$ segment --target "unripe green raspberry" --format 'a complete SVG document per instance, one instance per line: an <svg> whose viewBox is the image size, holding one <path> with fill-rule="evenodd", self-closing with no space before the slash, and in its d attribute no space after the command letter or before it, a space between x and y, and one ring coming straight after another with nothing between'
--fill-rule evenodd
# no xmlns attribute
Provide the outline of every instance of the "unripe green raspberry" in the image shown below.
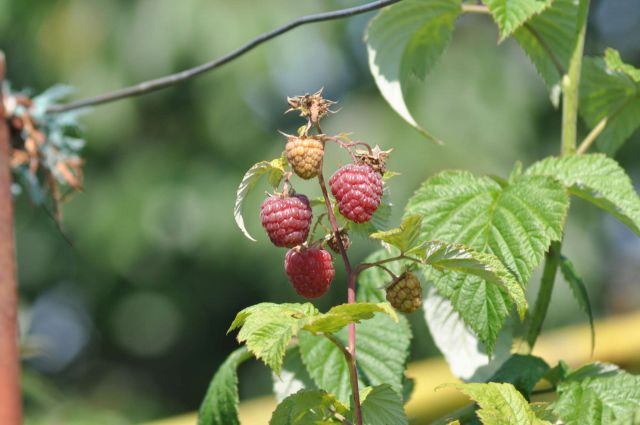
<svg viewBox="0 0 640 425"><path fill-rule="evenodd" d="M401 276L394 280L390 286L386 288L386 298L393 307L398 310L405 313L411 313L419 309L422 304L422 291L419 280L413 273L405 272Z"/></svg>

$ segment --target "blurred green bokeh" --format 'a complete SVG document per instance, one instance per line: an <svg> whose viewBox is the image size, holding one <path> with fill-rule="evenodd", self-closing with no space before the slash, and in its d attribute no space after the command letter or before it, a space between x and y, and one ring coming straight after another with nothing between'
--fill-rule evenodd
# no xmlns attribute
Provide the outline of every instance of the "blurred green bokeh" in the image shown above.
<svg viewBox="0 0 640 425"><path fill-rule="evenodd" d="M237 344L226 330L237 310L260 301L300 301L287 282L282 266L284 251L271 246L260 227L257 212L266 186L254 191L246 204L246 222L257 243L246 240L235 226L232 214L236 188L245 170L259 160L278 157L285 142L276 130L293 133L300 123L292 114L284 115L286 97L325 88L325 96L340 101L340 112L325 121L326 133L353 132L355 138L395 150L389 168L403 174L390 182L396 222L408 197L425 178L446 168L466 168L478 173L506 175L518 159L526 165L559 149L559 113L551 107L542 81L513 40L496 47L497 31L485 16L464 16L459 22L453 43L425 83L416 82L409 102L419 122L446 142L444 148L428 143L398 118L379 95L368 71L362 33L370 15L303 27L280 37L215 72L164 91L95 108L84 117L86 189L65 205L63 229L69 243L43 209L32 206L24 196L17 199L16 214L22 326L25 344L24 383L26 416L31 424L128 424L197 409L214 369ZM355 5L351 0L295 1L127 0L0 0L0 46L8 56L8 76L14 86L39 92L58 82L76 87L76 98L97 94L190 67L230 51L256 35L300 15ZM598 316L640 307L640 241L623 226L587 205L574 201L564 249L585 279ZM586 53L599 54L606 45L620 49L626 62L639 64L640 15L636 0L593 1ZM565 285L558 285L546 327L585 321ZM252 397L270 390L270 374L255 362L241 370L241 397ZM616 156L638 183L640 179L640 145L637 133ZM415 316L414 359L438 354L423 323ZM344 274L340 267L331 292L317 303L321 309L345 299ZM356 239L352 256L358 261L375 247L370 241ZM330 148L326 174L349 158ZM296 189L316 197L320 190L310 182L296 182ZM528 293L535 294L535 277Z"/></svg>

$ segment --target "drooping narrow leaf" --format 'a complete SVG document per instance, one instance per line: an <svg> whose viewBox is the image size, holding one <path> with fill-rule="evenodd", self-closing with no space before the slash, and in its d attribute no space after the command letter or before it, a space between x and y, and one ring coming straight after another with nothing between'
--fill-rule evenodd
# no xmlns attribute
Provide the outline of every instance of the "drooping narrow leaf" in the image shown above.
<svg viewBox="0 0 640 425"><path fill-rule="evenodd" d="M576 29L578 16L578 2L574 0L554 0L552 4L541 13L531 19L513 33L514 37L531 60L551 92L553 105L558 106L560 91L560 81L564 72L568 69L569 60L575 45L577 33Z"/></svg>
<svg viewBox="0 0 640 425"><path fill-rule="evenodd" d="M407 204L406 215L417 214L423 216L420 240L437 240L463 244L477 251L495 255L521 285L526 285L533 269L540 263L551 242L560 239L569 202L565 188L554 179L544 176L515 176L508 182L485 177L477 177L465 171L451 171L441 173L427 180L416 192ZM488 350L492 349L498 334L511 308L511 299L501 286L476 276L454 272L445 272L434 270L427 273L427 280L433 281L440 294L449 299L465 321L486 345Z"/></svg>
<svg viewBox="0 0 640 425"><path fill-rule="evenodd" d="M607 48L605 59L589 57L584 59L580 90L580 99L579 112L589 127L593 128L599 124L601 120L606 119L606 126L596 140L597 146L603 151L611 155L640 127L640 81L638 77L640 70L622 62L617 51Z"/></svg>
<svg viewBox="0 0 640 425"><path fill-rule="evenodd" d="M538 418L529 404L513 385L506 383L471 383L467 384L449 384L444 386L456 388L478 403L480 408L476 413L484 425L552 425L548 421Z"/></svg>
<svg viewBox="0 0 640 425"><path fill-rule="evenodd" d="M373 318L375 313L385 313L397 324L399 320L397 314L391 305L385 301L380 303L366 303L344 304L333 307L326 313L314 317L304 325L303 329L312 332L320 332L333 333L338 331L351 322L357 323L361 321Z"/></svg>
<svg viewBox="0 0 640 425"><path fill-rule="evenodd" d="M591 305L585 284L572 263L566 257L562 256L560 260L560 269L566 281L569 285L574 296L580 307L588 317L591 331L591 351L593 352L595 345L595 330Z"/></svg>
<svg viewBox="0 0 640 425"><path fill-rule="evenodd" d="M560 383L557 390L560 398L553 404L553 412L558 415L565 425L635 424L640 422L640 376L630 374L615 367L606 367L607 365L597 364L592 367L583 368L567 376L566 380Z"/></svg>
<svg viewBox="0 0 640 425"><path fill-rule="evenodd" d="M431 141L440 141L420 127L406 106L402 87L411 74L423 79L449 44L453 30L454 22L462 10L460 0L405 0L384 9L372 19L366 31L365 37L369 59L370 70L382 95L396 112L406 121Z"/></svg>
<svg viewBox="0 0 640 425"><path fill-rule="evenodd" d="M254 242L256 240L250 235L246 229L242 213L242 206L245 198L249 191L255 186L262 176L266 175L271 186L277 187L285 171L285 167L287 163L285 156L271 161L262 161L253 165L245 174L237 190L234 211L234 216L236 223L245 236Z"/></svg>
<svg viewBox="0 0 640 425"><path fill-rule="evenodd" d="M335 417L335 413L339 414L343 417L347 412L347 408L343 405L332 395L320 390L300 390L300 391L288 397L281 402L273 413L269 425L300 425L341 423Z"/></svg>
<svg viewBox="0 0 640 425"><path fill-rule="evenodd" d="M636 234L640 235L640 198L634 188L629 177L616 161L602 154L585 154L558 158L551 157L535 163L525 172L530 175L546 175L558 179L572 194L590 202L613 215L633 230Z"/></svg>
<svg viewBox="0 0 640 425"><path fill-rule="evenodd" d="M484 0L498 26L500 31L500 41L502 41L535 15L540 13L546 9L552 2L552 0Z"/></svg>
<svg viewBox="0 0 640 425"><path fill-rule="evenodd" d="M198 425L239 425L238 410L238 386L237 369L240 364L252 356L245 348L241 347L233 352L218 369L211 382L200 408L198 418Z"/></svg>

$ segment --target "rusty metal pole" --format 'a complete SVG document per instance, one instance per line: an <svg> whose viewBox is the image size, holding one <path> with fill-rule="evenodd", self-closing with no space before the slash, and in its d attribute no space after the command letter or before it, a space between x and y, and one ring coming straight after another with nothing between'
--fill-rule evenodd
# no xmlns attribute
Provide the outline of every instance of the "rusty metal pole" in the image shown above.
<svg viewBox="0 0 640 425"><path fill-rule="evenodd" d="M10 135L8 123L5 115L4 98L0 84L0 425L18 425L22 423L22 414L20 380L20 362L18 342L17 309L18 302L14 236L10 165ZM0 50L0 83L5 79L5 61L4 54Z"/></svg>

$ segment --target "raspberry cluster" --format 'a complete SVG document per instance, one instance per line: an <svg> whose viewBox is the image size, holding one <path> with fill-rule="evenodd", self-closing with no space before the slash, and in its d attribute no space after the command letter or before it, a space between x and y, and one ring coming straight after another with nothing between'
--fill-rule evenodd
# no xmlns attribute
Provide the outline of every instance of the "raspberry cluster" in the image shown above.
<svg viewBox="0 0 640 425"><path fill-rule="evenodd" d="M349 151L354 161L336 171L329 181L330 188L342 216L355 223L364 223L370 220L380 204L383 191L382 174L385 170L385 159L391 151L381 151L378 146L372 148L363 142L352 142L343 136L333 137L320 133L319 120L330 112L329 107L335 103L322 98L320 91L314 94L287 98L292 111L299 111L301 116L308 119L307 125L300 129L297 136L288 136L285 148L286 158L293 172L303 179L307 180L322 174L325 142L333 141ZM286 273L296 292L307 299L321 297L329 288L335 273L331 254L320 246L325 244L336 253L340 253L339 241L346 250L350 243L346 228L341 228L337 234L332 233L316 241L308 241L313 215L309 198L290 189L290 179L293 173L284 171L284 191L268 197L261 205L260 220L271 241L275 246L289 248L284 263ZM366 151L353 152L354 146L366 146ZM319 133L310 136L309 131L315 127ZM331 206L329 214L333 214Z"/></svg>
<svg viewBox="0 0 640 425"><path fill-rule="evenodd" d="M390 286L386 288L386 298L393 307L398 310L405 313L411 313L419 309L422 303L422 291L419 280L412 272L404 272L401 276L394 280Z"/></svg>

